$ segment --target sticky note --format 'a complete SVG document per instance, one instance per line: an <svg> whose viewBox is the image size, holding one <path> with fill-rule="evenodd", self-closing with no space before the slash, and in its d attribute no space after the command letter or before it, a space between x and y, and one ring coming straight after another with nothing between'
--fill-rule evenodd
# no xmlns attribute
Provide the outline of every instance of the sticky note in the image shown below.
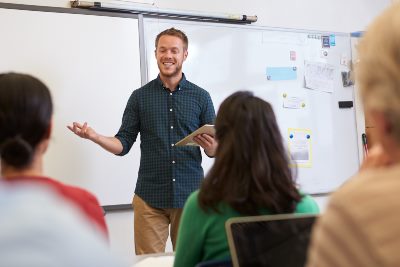
<svg viewBox="0 0 400 267"><path fill-rule="evenodd" d="M267 67L266 69L266 73L267 79L271 81L284 80L296 80L297 78L297 68L295 67Z"/></svg>
<svg viewBox="0 0 400 267"><path fill-rule="evenodd" d="M330 41L330 46L335 46L336 44L335 39L335 35L333 34L331 34L329 39Z"/></svg>

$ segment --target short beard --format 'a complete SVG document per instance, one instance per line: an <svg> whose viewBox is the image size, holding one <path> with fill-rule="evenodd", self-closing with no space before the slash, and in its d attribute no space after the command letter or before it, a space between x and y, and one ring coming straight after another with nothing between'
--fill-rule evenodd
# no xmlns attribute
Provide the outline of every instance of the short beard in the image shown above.
<svg viewBox="0 0 400 267"><path fill-rule="evenodd" d="M171 74L170 72L166 73L164 73L161 71L162 69L158 63L158 66L159 70L162 75L163 76L169 78L173 77L177 75L181 72L182 68L182 65L178 66L177 65L175 69Z"/></svg>

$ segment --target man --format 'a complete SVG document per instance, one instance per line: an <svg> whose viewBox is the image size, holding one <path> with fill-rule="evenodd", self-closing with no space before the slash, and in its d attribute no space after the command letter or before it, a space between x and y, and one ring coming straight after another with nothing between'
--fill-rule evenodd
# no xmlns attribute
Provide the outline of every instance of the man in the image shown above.
<svg viewBox="0 0 400 267"><path fill-rule="evenodd" d="M204 175L201 165L201 156L200 149L196 147L174 147L175 143L201 126L207 124L213 123L215 116L214 108L209 93L188 81L182 71L182 66L188 55L188 38L182 31L172 28L159 33L155 42L156 47L155 54L160 73L157 78L132 93L125 110L119 132L113 137L107 137L99 134L85 123L83 125L76 122L67 127L80 137L88 139L98 144L109 152L119 155L126 155L134 143L139 132L141 136L141 159L140 166L133 204L135 214L134 219L135 250L137 254L164 252L168 233L169 224L171 224L171 241L175 249L179 221L183 206L189 194L199 188ZM217 144L212 136L204 134L194 137L209 157L214 156Z"/></svg>
<svg viewBox="0 0 400 267"><path fill-rule="evenodd" d="M357 80L366 114L371 118L375 127L374 141L377 145L364 163L359 174L348 182L333 195L325 213L317 224L313 234L308 263L308 267L342 267L353 266L373 267L400 266L400 193L400 45L400 4L396 4L379 16L368 29L359 46L359 62L356 69Z"/></svg>

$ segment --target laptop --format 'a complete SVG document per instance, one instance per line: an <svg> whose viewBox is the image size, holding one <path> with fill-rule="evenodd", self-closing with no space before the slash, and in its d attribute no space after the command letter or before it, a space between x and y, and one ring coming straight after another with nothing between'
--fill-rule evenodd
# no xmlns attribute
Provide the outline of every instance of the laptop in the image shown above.
<svg viewBox="0 0 400 267"><path fill-rule="evenodd" d="M272 267L301 267L305 266L307 257L307 251L310 239L312 227L318 215L312 214L284 214L280 215L273 215L255 216L231 218L225 223L229 247L234 267L255 267L259 266Z"/></svg>

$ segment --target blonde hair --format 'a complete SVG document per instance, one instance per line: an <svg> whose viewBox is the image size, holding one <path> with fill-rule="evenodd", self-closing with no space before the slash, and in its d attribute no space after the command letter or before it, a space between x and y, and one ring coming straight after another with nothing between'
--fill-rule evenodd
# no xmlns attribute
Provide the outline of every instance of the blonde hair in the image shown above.
<svg viewBox="0 0 400 267"><path fill-rule="evenodd" d="M360 95L366 110L378 110L384 113L386 117L392 126L393 133L399 142L400 140L400 29L400 4L394 4L380 15L368 28L358 47L359 57L359 62L356 67L356 77Z"/></svg>

